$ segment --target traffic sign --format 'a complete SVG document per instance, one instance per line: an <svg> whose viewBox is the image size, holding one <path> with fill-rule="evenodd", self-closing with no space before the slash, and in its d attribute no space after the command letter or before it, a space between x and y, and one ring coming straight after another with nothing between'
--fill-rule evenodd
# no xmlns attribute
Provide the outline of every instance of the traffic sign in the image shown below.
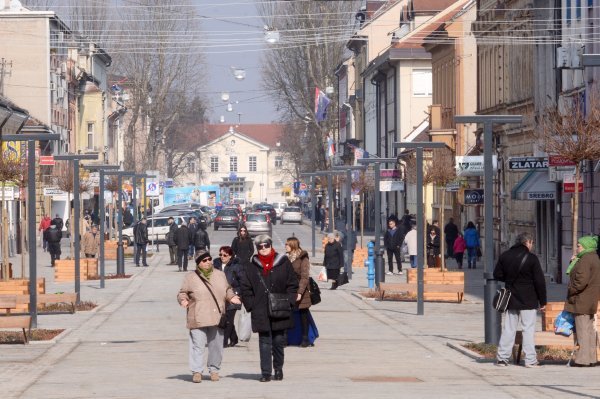
<svg viewBox="0 0 600 399"><path fill-rule="evenodd" d="M55 161L53 156L51 155L49 156L40 156L39 159L39 165L42 166L53 166L55 165Z"/></svg>
<svg viewBox="0 0 600 399"><path fill-rule="evenodd" d="M464 205L476 205L483 204L484 202L484 190L482 189L465 189L464 192Z"/></svg>
<svg viewBox="0 0 600 399"><path fill-rule="evenodd" d="M151 182L147 182L146 185L146 195L149 197L158 197L160 193L160 190L158 182L153 181Z"/></svg>

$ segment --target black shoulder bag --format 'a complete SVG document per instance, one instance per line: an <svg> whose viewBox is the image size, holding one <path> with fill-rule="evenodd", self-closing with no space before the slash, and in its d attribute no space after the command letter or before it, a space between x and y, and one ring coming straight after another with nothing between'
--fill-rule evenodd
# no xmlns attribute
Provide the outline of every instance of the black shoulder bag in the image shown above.
<svg viewBox="0 0 600 399"><path fill-rule="evenodd" d="M503 313L506 311L512 294L509 288L507 288L508 284L505 283L505 287L498 290L497 291L493 299L493 305L495 309L499 312ZM529 253L527 252L524 256L518 268L517 273L515 278L510 285L512 286L518 277L519 273L525 262L528 257Z"/></svg>
<svg viewBox="0 0 600 399"><path fill-rule="evenodd" d="M275 293L270 292L266 285L264 280L261 275L257 269L259 279L262 283L266 291L268 298L268 313L270 318L277 319L286 319L291 317L292 309L292 305L289 300L289 294Z"/></svg>
<svg viewBox="0 0 600 399"><path fill-rule="evenodd" d="M315 280L311 277L309 277L309 290L311 302L312 305L315 305L321 302L321 292L319 287Z"/></svg>
<svg viewBox="0 0 600 399"><path fill-rule="evenodd" d="M227 323L227 319L226 314L222 313L218 302L214 294L205 280L201 278L198 272L196 270L196 273L200 279L204 284L210 293L213 299L214 300L220 314L220 319L218 325L216 326L222 329L226 327Z"/></svg>

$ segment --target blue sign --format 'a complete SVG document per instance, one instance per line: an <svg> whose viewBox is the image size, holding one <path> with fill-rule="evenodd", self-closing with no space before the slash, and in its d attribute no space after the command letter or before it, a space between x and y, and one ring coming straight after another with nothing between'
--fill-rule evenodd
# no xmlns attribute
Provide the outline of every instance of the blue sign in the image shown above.
<svg viewBox="0 0 600 399"><path fill-rule="evenodd" d="M191 202L196 202L205 205L213 206L217 203L221 201L221 193L218 185L206 185L204 186L196 186L182 187L166 188L164 192L164 198L165 206Z"/></svg>
<svg viewBox="0 0 600 399"><path fill-rule="evenodd" d="M230 173L229 178L230 181L237 181L237 177L236 173L232 173L234 172Z"/></svg>
<svg viewBox="0 0 600 399"><path fill-rule="evenodd" d="M308 197L309 195L309 190L298 190L297 196L298 195L300 197Z"/></svg>
<svg viewBox="0 0 600 399"><path fill-rule="evenodd" d="M300 182L298 181L294 181L293 184L293 190L295 195L299 195L300 186Z"/></svg>

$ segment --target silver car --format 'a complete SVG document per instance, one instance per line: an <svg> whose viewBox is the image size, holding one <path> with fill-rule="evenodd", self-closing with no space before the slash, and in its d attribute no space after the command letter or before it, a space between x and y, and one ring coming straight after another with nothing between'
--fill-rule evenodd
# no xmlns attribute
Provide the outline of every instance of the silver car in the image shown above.
<svg viewBox="0 0 600 399"><path fill-rule="evenodd" d="M283 224L287 222L297 223L301 224L302 222L302 213L300 208L298 207L285 207L281 215L281 224Z"/></svg>
<svg viewBox="0 0 600 399"><path fill-rule="evenodd" d="M244 219L244 223L248 232L249 236L255 236L261 234L267 234L272 235L272 224L269 215L264 213L258 212L250 212L245 215Z"/></svg>

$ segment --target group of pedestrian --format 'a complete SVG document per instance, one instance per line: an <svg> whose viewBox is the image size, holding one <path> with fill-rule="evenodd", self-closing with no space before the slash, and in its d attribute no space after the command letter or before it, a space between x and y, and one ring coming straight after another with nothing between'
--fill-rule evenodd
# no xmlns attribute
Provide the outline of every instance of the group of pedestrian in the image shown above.
<svg viewBox="0 0 600 399"><path fill-rule="evenodd" d="M166 236L167 245L169 247L170 261L169 265L177 265L179 271L188 271L188 259L194 259L194 255L201 251L209 251L210 247L210 241L209 236L206 230L206 224L201 222L199 223L195 217L191 217L188 224L182 219L179 226L174 222L174 217L168 217L169 230Z"/></svg>
<svg viewBox="0 0 600 399"><path fill-rule="evenodd" d="M467 263L468 269L476 269L477 260L481 255L481 246L479 233L473 222L469 220L462 234L452 218L451 217L444 228L446 251L445 258L453 258L456 260L459 270L463 268L464 253L467 252Z"/></svg>

